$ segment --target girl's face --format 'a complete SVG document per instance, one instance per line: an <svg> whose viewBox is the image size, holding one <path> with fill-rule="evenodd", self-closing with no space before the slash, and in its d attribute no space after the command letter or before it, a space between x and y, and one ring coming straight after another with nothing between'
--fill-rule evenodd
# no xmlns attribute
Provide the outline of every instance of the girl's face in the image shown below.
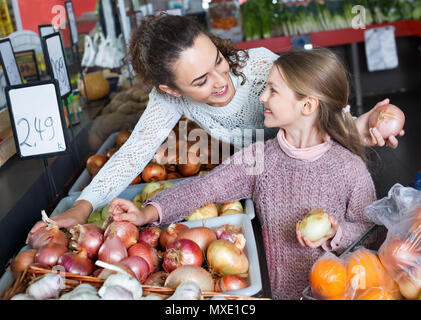
<svg viewBox="0 0 421 320"><path fill-rule="evenodd" d="M287 128L296 123L301 119L301 109L303 102L297 99L294 93L287 85L281 76L276 66L273 66L268 77L265 90L258 100L263 103L265 107L264 115L265 115L264 125L269 128L276 127L283 128Z"/></svg>
<svg viewBox="0 0 421 320"><path fill-rule="evenodd" d="M202 34L197 37L194 43L193 47L184 50L173 67L175 74L175 83L179 89L178 93L198 102L208 104L216 107L227 105L233 98L235 91L233 84L229 75L230 68L227 61L209 38L206 35Z"/></svg>

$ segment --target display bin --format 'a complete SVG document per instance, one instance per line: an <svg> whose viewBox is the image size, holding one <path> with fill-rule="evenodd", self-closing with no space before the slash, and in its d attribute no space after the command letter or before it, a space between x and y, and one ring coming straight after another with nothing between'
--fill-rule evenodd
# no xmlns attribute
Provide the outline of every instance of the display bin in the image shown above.
<svg viewBox="0 0 421 320"><path fill-rule="evenodd" d="M91 181L91 176L87 170L86 167L81 174L75 182L69 191L69 195L71 195L76 193L80 193ZM115 146L116 138L119 133L120 132L116 132L112 134L111 134L103 144L98 150L96 154L106 155L108 150L114 147Z"/></svg>
<svg viewBox="0 0 421 320"><path fill-rule="evenodd" d="M369 236L375 232L377 232L378 225L374 224L364 233L352 244L338 257L343 257L350 252L351 252L357 247ZM311 296L311 287L309 286L303 290L302 295L302 299L307 300L319 300Z"/></svg>

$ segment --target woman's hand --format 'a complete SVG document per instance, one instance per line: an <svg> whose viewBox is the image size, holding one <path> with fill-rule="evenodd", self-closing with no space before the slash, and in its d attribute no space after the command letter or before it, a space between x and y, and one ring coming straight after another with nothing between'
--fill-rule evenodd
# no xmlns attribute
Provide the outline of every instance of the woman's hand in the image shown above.
<svg viewBox="0 0 421 320"><path fill-rule="evenodd" d="M376 128L369 128L369 119L370 115L374 112L376 108L382 106L387 105L391 102L389 99L385 99L377 103L374 108L360 116L355 121L356 126L361 138L362 144L368 147L374 146L378 146L382 147L386 144L388 146L394 149L398 146L398 141L395 136L391 136L385 141L381 135ZM399 136L403 136L405 132L402 130L399 134Z"/></svg>
<svg viewBox="0 0 421 320"><path fill-rule="evenodd" d="M112 216L114 221L127 221L132 223L136 225L136 226L140 226L156 221L159 217L157 209L153 206L150 205L143 209L139 209L132 201L120 198L116 198L110 203L110 207L109 211Z"/></svg>
<svg viewBox="0 0 421 320"><path fill-rule="evenodd" d="M85 200L79 200L81 201L76 201L72 207L66 211L55 216L50 218L57 222L59 228L64 228L69 229L74 226L78 224L83 224L86 220L91 212L93 208L89 202ZM27 240L29 239L29 235L35 233L38 229L47 225L44 221L38 221L33 227L29 233Z"/></svg>
<svg viewBox="0 0 421 320"><path fill-rule="evenodd" d="M302 236L300 231L299 228L299 222L297 222L296 227L296 233L297 239L301 246L304 247L306 246L312 248L317 248L321 246L331 239L335 236L338 229L338 224L339 226L337 219L329 215L329 219L331 223L331 229L328 235L317 241L311 241L307 238Z"/></svg>

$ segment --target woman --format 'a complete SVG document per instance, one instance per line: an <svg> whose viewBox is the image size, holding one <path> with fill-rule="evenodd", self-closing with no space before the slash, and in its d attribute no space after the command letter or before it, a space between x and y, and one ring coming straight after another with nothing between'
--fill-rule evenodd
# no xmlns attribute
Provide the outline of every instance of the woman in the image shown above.
<svg viewBox="0 0 421 320"><path fill-rule="evenodd" d="M267 78L274 61L279 57L265 48L258 48L245 51L237 50L227 41L211 35L192 19L181 16L160 15L147 17L132 35L129 55L134 69L145 83L153 85L148 106L135 127L130 138L99 172L70 209L53 218L60 227L68 228L76 224L85 222L92 210L107 204L122 192L143 169L152 158L171 130L183 115L196 122L214 137L238 147L247 146L254 142L252 136L244 134L244 129L264 129L264 105L258 100L265 87ZM385 142L377 130L368 128L368 117L377 106L389 103L388 98L377 104L372 110L355 120L362 141L367 146L388 144L392 147L396 147L398 143L396 138L392 136ZM265 139L273 138L277 133L265 129ZM38 222L30 232L35 232L44 222Z"/></svg>

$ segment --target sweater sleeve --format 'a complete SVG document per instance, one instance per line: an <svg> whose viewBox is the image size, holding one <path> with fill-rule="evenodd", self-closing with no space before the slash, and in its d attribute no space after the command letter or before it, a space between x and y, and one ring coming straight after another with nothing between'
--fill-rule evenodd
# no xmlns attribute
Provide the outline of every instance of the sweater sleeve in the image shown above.
<svg viewBox="0 0 421 320"><path fill-rule="evenodd" d="M239 151L225 161L220 165L204 175L187 179L166 190L159 193L153 198L147 201L144 206L152 204L159 208L160 214L160 219L159 224L168 224L185 219L190 213L208 203L223 203L252 197L256 177L264 170L259 166L263 165L263 156L264 142L259 142Z"/></svg>
<svg viewBox="0 0 421 320"><path fill-rule="evenodd" d="M368 230L372 223L365 215L364 212L365 207L376 200L376 196L375 187L372 178L365 165L361 160L357 164L352 166L352 170L349 174L351 183L350 189L351 189L347 204L346 212L343 221L338 221L341 229L341 239L334 242L335 238L331 240L332 245L332 249L338 253L342 252L354 242L366 231Z"/></svg>
<svg viewBox="0 0 421 320"><path fill-rule="evenodd" d="M108 203L122 192L144 168L153 157L159 147L163 142L182 116L181 106L177 100L166 95L160 94L153 89L149 97L150 99L148 105L134 129L130 137L122 147L113 156L104 166L85 189L77 200L86 200L90 202L95 209Z"/></svg>

